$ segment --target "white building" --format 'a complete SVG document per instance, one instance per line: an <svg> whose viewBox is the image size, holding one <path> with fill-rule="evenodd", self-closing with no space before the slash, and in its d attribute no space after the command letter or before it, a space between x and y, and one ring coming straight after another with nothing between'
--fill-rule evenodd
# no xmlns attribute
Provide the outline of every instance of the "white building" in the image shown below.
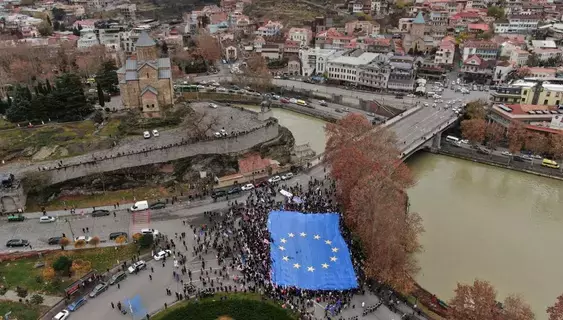
<svg viewBox="0 0 563 320"><path fill-rule="evenodd" d="M366 65L379 59L384 62L386 57L378 53L364 52L357 56L344 55L334 58L329 59L327 64L328 78L332 80L347 81L345 82L358 83L360 67Z"/></svg>
<svg viewBox="0 0 563 320"><path fill-rule="evenodd" d="M265 25L258 28L256 32L256 34L263 36L273 36L279 34L282 28L283 28L283 24L281 22L273 21L268 21Z"/></svg>
<svg viewBox="0 0 563 320"><path fill-rule="evenodd" d="M99 40L100 44L105 45L108 49L112 50L116 50L121 49L121 33L119 29L118 28L112 29L113 28L110 28L106 29L100 29L98 30L99 34Z"/></svg>
<svg viewBox="0 0 563 320"><path fill-rule="evenodd" d="M508 17L508 22L494 22L494 30L495 34L504 34L508 33L517 34L526 34L537 29L539 21L541 20L541 17L533 15L513 15Z"/></svg>
<svg viewBox="0 0 563 320"><path fill-rule="evenodd" d="M299 42L299 43L301 47L305 47L309 45L309 44L312 39L312 33L311 29L303 28L297 28L293 27L289 29L288 37L290 40Z"/></svg>
<svg viewBox="0 0 563 320"><path fill-rule="evenodd" d="M81 36L77 41L77 48L80 49L84 49L97 45L101 44L94 33L84 33L86 34L81 34Z"/></svg>
<svg viewBox="0 0 563 320"><path fill-rule="evenodd" d="M327 71L326 66L329 58L336 57L340 56L344 51L343 50L327 49L313 48L311 49L305 49L299 50L299 57L301 61L302 75L309 76L318 74L322 74Z"/></svg>

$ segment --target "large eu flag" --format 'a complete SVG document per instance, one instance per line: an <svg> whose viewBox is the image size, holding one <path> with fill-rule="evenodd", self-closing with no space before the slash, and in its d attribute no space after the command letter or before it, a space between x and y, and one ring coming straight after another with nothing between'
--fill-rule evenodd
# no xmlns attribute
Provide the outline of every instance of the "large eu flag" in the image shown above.
<svg viewBox="0 0 563 320"><path fill-rule="evenodd" d="M347 245L339 232L339 223L340 215L335 213L305 214L299 212L279 211L273 211L269 213L268 226L272 240L270 244L270 255L272 262L272 282L277 285L284 286L293 286L304 289L321 290L341 290L354 288L358 286L356 277Z"/></svg>

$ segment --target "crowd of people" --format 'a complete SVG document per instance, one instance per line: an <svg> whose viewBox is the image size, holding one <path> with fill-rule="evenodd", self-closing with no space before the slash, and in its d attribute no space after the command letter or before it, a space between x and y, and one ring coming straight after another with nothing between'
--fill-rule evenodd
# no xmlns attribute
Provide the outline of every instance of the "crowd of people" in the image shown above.
<svg viewBox="0 0 563 320"><path fill-rule="evenodd" d="M251 191L244 201L232 201L227 211L205 212L206 222L197 226L191 225L194 236L194 244L191 251L192 258L200 264L199 279L205 288L215 292L244 291L258 292L264 296L277 301L284 307L300 314L302 319L349 319L339 317L344 310L355 309L361 315L365 306L356 304L351 300L355 294L366 294L365 288L371 288L364 281L364 275L362 271L362 258L355 246L350 246L352 260L358 279L359 287L351 290L307 290L294 287L276 286L271 280L270 244L273 240L270 235L267 226L268 213L273 210L287 210L313 214L329 212L338 212L338 204L334 198L336 187L334 181L326 178L321 180L311 178L306 185L297 183L293 186L281 185L267 185ZM206 258L214 253L219 265L219 270L212 270L206 263ZM341 233L349 244L351 237L350 232L341 223ZM279 200L279 193L281 189L288 191L294 196ZM368 313L374 312L381 304L369 307ZM324 308L324 316L319 318L319 308ZM195 277L189 272L190 283Z"/></svg>

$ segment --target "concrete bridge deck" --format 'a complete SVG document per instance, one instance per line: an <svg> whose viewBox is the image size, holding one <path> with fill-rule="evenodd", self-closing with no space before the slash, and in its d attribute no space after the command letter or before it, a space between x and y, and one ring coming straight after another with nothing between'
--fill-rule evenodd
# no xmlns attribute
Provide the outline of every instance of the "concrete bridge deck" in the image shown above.
<svg viewBox="0 0 563 320"><path fill-rule="evenodd" d="M453 110L444 108L418 107L404 113L402 116L394 118L385 125L396 134L397 140L397 146L403 155L402 159L405 159L419 149L436 135L439 137L442 131L455 122L459 117Z"/></svg>

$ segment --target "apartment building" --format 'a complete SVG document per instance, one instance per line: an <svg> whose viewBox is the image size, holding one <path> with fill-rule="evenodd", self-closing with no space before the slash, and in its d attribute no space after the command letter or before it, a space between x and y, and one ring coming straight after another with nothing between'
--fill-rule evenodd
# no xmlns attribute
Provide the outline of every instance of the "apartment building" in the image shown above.
<svg viewBox="0 0 563 320"><path fill-rule="evenodd" d="M301 62L301 74L307 76L322 74L328 71L326 67L329 58L334 58L339 56L345 52L342 50L326 49L316 48L309 49L303 49L299 50L299 58Z"/></svg>
<svg viewBox="0 0 563 320"><path fill-rule="evenodd" d="M540 15L523 15L520 14L516 15L512 15L507 18L508 22L494 22L494 28L495 34L511 33L516 34L528 34L533 31L537 29L539 21L542 19Z"/></svg>
<svg viewBox="0 0 563 320"><path fill-rule="evenodd" d="M386 58L377 53L365 52L358 50L353 50L352 52L348 52L344 55L333 59L329 59L328 63L327 63L328 79L337 81L353 83L358 83L360 72L360 67L378 60L382 61Z"/></svg>

